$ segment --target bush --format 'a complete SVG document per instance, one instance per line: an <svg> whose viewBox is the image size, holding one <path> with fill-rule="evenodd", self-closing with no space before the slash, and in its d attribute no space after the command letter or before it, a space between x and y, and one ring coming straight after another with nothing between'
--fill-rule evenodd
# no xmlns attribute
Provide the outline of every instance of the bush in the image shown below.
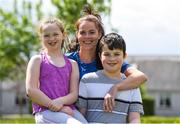
<svg viewBox="0 0 180 124"><path fill-rule="evenodd" d="M143 101L144 112L145 114L144 113L145 116L154 115L154 99L150 97L145 97L142 99Z"/></svg>
<svg viewBox="0 0 180 124"><path fill-rule="evenodd" d="M28 100L28 104L29 102L28 106L29 114L32 114L32 102L29 98Z"/></svg>

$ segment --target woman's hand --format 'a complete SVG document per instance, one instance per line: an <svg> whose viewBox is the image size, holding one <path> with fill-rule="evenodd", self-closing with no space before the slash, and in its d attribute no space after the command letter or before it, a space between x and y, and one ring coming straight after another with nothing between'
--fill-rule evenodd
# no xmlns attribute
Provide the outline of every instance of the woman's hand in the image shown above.
<svg viewBox="0 0 180 124"><path fill-rule="evenodd" d="M115 99L117 92L117 88L116 85L112 86L106 95L105 94L103 106L104 110L108 112L112 112L115 105Z"/></svg>

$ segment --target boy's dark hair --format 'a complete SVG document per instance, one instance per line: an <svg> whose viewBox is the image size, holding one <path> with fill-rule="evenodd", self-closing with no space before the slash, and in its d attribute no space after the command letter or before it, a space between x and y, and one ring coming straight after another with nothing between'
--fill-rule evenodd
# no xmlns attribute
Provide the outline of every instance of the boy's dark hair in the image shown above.
<svg viewBox="0 0 180 124"><path fill-rule="evenodd" d="M126 44L124 40L121 35L120 35L116 33L110 33L106 35L102 37L102 38L99 43L99 53L101 54L102 53L102 49L104 45L108 45L107 46L110 50L117 49L121 49L123 52L124 57L126 53Z"/></svg>

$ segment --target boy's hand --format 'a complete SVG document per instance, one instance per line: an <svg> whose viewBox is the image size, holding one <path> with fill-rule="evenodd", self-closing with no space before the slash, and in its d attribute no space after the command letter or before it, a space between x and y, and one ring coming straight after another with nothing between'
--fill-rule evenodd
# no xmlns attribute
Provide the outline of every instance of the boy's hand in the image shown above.
<svg viewBox="0 0 180 124"><path fill-rule="evenodd" d="M112 112L115 105L115 97L117 93L117 89L115 85L111 87L111 88L105 96L104 99L103 107L105 111L110 112Z"/></svg>

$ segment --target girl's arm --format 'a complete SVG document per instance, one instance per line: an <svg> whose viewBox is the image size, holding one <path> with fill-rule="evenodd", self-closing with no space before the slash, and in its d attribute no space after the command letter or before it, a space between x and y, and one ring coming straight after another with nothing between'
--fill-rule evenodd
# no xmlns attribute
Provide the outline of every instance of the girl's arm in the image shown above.
<svg viewBox="0 0 180 124"><path fill-rule="evenodd" d="M140 117L140 113L136 112L130 112L128 116L128 123L136 124L140 124L141 122Z"/></svg>
<svg viewBox="0 0 180 124"><path fill-rule="evenodd" d="M33 102L41 106L48 107L46 108L51 108L51 110L56 111L57 111L63 106L56 105L56 103L52 103L54 102L39 89L39 81L40 69L41 59L40 55L35 55L37 56L33 56L30 60L27 67L26 76L26 92L29 97L30 97Z"/></svg>
<svg viewBox="0 0 180 124"><path fill-rule="evenodd" d="M78 66L76 62L77 61L71 60L70 59L72 66L72 70L70 82L70 90L69 94L63 97L62 97L55 99L66 105L70 105L76 102L76 101L78 97L79 78L79 73Z"/></svg>

